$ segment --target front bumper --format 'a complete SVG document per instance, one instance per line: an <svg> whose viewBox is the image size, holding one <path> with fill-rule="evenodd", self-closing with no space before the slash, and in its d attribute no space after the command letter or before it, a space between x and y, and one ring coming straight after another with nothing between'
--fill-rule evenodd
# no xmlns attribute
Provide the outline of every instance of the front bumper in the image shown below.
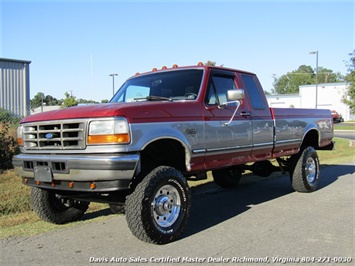
<svg viewBox="0 0 355 266"><path fill-rule="evenodd" d="M13 157L13 163L16 174L23 177L23 182L29 185L44 188L61 190L82 191L111 191L127 189L132 178L140 169L140 157L138 153L130 153L132 154L100 155L44 155L20 154Z"/></svg>

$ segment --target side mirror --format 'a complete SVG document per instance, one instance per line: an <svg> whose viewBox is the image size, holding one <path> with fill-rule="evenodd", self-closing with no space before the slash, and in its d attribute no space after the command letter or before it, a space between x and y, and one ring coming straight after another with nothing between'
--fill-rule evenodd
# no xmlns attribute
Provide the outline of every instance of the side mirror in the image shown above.
<svg viewBox="0 0 355 266"><path fill-rule="evenodd" d="M227 93L227 99L228 101L232 101L243 100L245 97L245 93L243 89L239 89L235 90L228 90Z"/></svg>
<svg viewBox="0 0 355 266"><path fill-rule="evenodd" d="M227 98L228 102L226 103L224 103L224 105L228 105L230 103L235 103L236 105L235 111L234 112L231 118L227 123L223 123L222 126L228 126L233 120L235 116L237 111L239 108L241 104L241 101L239 100L243 100L245 97L245 93L243 89L239 89L235 90L228 90L227 93Z"/></svg>

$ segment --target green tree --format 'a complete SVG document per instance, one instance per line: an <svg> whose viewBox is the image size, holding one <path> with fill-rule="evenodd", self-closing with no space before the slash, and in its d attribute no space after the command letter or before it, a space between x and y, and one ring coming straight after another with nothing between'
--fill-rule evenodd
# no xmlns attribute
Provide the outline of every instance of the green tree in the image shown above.
<svg viewBox="0 0 355 266"><path fill-rule="evenodd" d="M215 61L211 61L209 60L205 63L204 64L204 65L209 66L216 66L216 62Z"/></svg>
<svg viewBox="0 0 355 266"><path fill-rule="evenodd" d="M61 108L65 108L78 105L78 101L77 101L75 96L73 96L67 92L65 92L65 98L62 103Z"/></svg>
<svg viewBox="0 0 355 266"><path fill-rule="evenodd" d="M275 94L293 94L298 93L300 84L301 85L312 84L312 77L314 74L314 72L311 66L301 65L298 69L283 75L279 78L274 77L274 89L271 91Z"/></svg>
<svg viewBox="0 0 355 266"><path fill-rule="evenodd" d="M40 92L36 94L33 99L30 100L31 109L33 110L34 109L43 105L51 106L56 105L60 105L61 103L61 101L57 99L50 95L46 95L45 97L44 93Z"/></svg>
<svg viewBox="0 0 355 266"><path fill-rule="evenodd" d="M102 101L101 99L101 103L108 103L110 101L106 99L103 99Z"/></svg>
<svg viewBox="0 0 355 266"><path fill-rule="evenodd" d="M283 75L278 79L274 74L273 78L274 78L272 93L275 94L295 94L299 92L299 86L319 83L330 83L342 81L345 79L340 73L335 73L330 69L325 68L321 67L318 67L318 78L316 72L311 66L301 65L298 69Z"/></svg>
<svg viewBox="0 0 355 266"><path fill-rule="evenodd" d="M44 101L46 104L46 105L50 106L59 105L61 104L60 100L58 100L52 96L50 95L46 95L44 99Z"/></svg>
<svg viewBox="0 0 355 266"><path fill-rule="evenodd" d="M33 110L34 109L38 107L42 106L42 102L43 104L45 103L44 99L45 97L43 93L42 92L38 92L34 97L34 98L30 100L31 109Z"/></svg>
<svg viewBox="0 0 355 266"><path fill-rule="evenodd" d="M343 97L343 102L348 105L352 114L355 114L355 50L353 50L353 52L349 54L350 58L350 60L346 62L347 67L348 71L347 75L345 77L345 81L350 84L348 84L347 92Z"/></svg>
<svg viewBox="0 0 355 266"><path fill-rule="evenodd" d="M93 103L91 104L95 104L99 103L93 100L79 99L77 100L79 104L88 104Z"/></svg>

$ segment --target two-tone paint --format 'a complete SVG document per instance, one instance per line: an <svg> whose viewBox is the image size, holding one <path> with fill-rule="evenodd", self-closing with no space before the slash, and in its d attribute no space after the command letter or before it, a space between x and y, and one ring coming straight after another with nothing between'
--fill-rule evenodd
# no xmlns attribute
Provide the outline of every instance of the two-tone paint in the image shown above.
<svg viewBox="0 0 355 266"><path fill-rule="evenodd" d="M102 183L101 191L110 191L128 188L129 181L141 171L141 153L151 144L161 140L170 140L179 143L184 151L185 175L202 173L210 170L286 156L298 153L305 138L315 143L315 148L321 148L332 144L333 126L330 110L322 110L269 108L262 88L255 74L237 70L215 67L198 66L185 68L170 69L144 74L149 75L166 71L178 71L182 69L200 69L203 73L198 95L195 100L157 101L142 101L94 105L75 107L39 114L25 118L21 123L24 127L74 121L83 123L82 148L76 149L21 148L21 154L14 157L13 162L16 172L27 179L28 184L40 187L45 185L34 183L34 168L38 165L46 165L52 168L53 180L66 182L75 181ZM127 119L129 127L131 143L115 145L89 145L87 140L90 121L115 118ZM227 75L233 79L236 89L244 89L246 96L242 102L231 124L225 125L231 119L236 107L232 105L210 105L206 103L207 91L213 75ZM257 109L251 98L256 92L260 98ZM243 81L254 80L253 93ZM42 132L47 139L52 132ZM90 190L84 187L77 191Z"/></svg>

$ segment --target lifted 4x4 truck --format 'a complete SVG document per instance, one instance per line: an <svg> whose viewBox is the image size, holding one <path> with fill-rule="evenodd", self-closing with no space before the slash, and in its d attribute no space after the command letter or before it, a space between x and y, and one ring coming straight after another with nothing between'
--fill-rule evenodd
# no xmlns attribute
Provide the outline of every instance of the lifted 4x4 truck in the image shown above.
<svg viewBox="0 0 355 266"><path fill-rule="evenodd" d="M289 172L293 188L300 192L311 192L317 189L319 174L319 161L316 150L322 149L333 150L333 123L330 110L270 108L256 75L248 72L220 67L205 66L200 63L196 66L166 68L136 75L128 79L107 104L74 107L33 115L23 119L18 129L18 142L22 153L12 158L16 173L21 176L24 184L31 186L31 198L33 210L44 220L52 223L63 224L80 219L88 208L90 202L107 202L113 212L118 213L124 209L129 228L138 239L151 243L164 244L176 240L182 233L188 220L190 209L190 194L187 180L198 180L207 178L206 172L211 171L216 184L224 188L236 187L244 170L250 170L257 175L267 176L276 171ZM279 166L274 166L269 160L276 160Z"/></svg>

